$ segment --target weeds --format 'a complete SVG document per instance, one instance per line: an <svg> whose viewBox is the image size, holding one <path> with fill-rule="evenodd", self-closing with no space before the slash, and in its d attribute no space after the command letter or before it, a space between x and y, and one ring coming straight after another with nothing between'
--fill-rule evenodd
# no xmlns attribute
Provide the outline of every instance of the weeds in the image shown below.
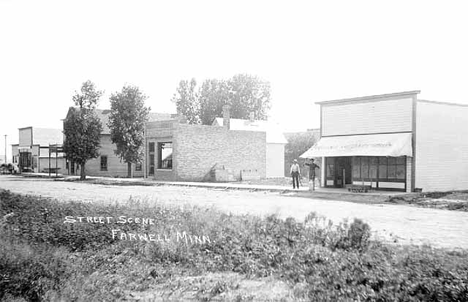
<svg viewBox="0 0 468 302"><path fill-rule="evenodd" d="M417 301L421 300L444 301L464 301L468 299L468 256L465 251L451 252L423 247L398 248L370 240L370 226L357 218L352 223L344 222L336 225L312 212L302 223L290 217L284 220L272 215L262 219L251 215L236 216L196 207L179 208L151 204L132 199L125 205L100 205L72 202L61 202L29 196L22 196L0 191L1 239L0 258L0 298L21 297L29 301L53 300L80 301L113 301L126 299L129 291L145 292L155 286L183 276L201 276L211 273L235 272L248 278L271 277L287 282L295 299L330 301L358 300L363 301ZM143 240L123 240L111 236L116 228L127 234L172 234L176 232L209 237L210 241L195 243L173 239L163 242L151 242ZM219 280L214 283L201 283L194 296L207 301L219 298L229 292L235 292L239 288L224 280ZM116 223L117 218L109 223L64 223L64 217L119 217L123 215L127 218L146 217L154 219L154 223ZM239 301L255 300L254 296L244 293L232 296Z"/></svg>

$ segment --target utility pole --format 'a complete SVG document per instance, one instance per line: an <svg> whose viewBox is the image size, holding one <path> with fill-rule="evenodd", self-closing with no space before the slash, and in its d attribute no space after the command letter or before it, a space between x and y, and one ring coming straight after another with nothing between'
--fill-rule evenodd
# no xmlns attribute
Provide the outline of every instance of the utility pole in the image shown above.
<svg viewBox="0 0 468 302"><path fill-rule="evenodd" d="M4 137L5 135L5 164L7 164L7 136L5 133Z"/></svg>

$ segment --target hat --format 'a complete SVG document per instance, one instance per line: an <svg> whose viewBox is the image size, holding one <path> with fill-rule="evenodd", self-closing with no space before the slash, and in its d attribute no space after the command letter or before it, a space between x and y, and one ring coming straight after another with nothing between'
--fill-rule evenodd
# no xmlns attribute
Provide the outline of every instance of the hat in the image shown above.
<svg viewBox="0 0 468 302"><path fill-rule="evenodd" d="M297 159L294 159L294 162L297 162Z"/></svg>

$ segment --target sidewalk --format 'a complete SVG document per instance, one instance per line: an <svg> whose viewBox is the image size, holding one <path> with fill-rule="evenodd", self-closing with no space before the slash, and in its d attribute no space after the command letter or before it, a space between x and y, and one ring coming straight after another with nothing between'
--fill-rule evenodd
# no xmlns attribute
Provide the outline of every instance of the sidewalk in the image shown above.
<svg viewBox="0 0 468 302"><path fill-rule="evenodd" d="M388 197L397 195L408 194L404 192L384 191L374 191L366 193L360 193L350 192L343 188L328 188L316 187L316 191L310 191L308 186L302 186L298 189L294 189L290 186L274 185L248 184L235 182L229 183L195 182L169 181L159 181L151 179L137 178L115 178L109 177L87 176L86 181L94 184L115 185L170 186L209 188L215 190L239 190L254 191L277 192L281 194L290 194L299 193L300 196L308 196L316 198L334 199L339 196L352 198L366 196L376 200L386 200ZM59 174L57 179L54 174L50 176L57 181L75 181L79 179L79 176L63 176ZM48 173L25 173L20 176L27 177L49 178Z"/></svg>

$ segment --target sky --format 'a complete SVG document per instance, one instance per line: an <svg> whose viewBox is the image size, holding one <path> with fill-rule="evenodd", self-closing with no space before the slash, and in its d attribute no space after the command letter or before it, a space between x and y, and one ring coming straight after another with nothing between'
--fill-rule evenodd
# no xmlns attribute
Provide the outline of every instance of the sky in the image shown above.
<svg viewBox="0 0 468 302"><path fill-rule="evenodd" d="M18 127L60 128L68 108L73 105L72 96L87 79L93 81L99 89L106 91L97 108L109 108L109 96L127 84L138 86L148 97L146 103L153 111L175 113L175 105L170 101L180 81L195 78L199 84L209 78L226 79L240 73L254 75L271 84L271 104L270 119L280 123L286 131L302 131L320 126L319 101L414 90L421 90L420 99L468 104L466 84L468 69L468 22L466 1L365 1L361 0L297 1L252 0L218 1L195 0L185 1L131 1L107 0L56 1L0 0L0 154L4 154L6 134L8 160L11 160L11 144L18 143Z"/></svg>

